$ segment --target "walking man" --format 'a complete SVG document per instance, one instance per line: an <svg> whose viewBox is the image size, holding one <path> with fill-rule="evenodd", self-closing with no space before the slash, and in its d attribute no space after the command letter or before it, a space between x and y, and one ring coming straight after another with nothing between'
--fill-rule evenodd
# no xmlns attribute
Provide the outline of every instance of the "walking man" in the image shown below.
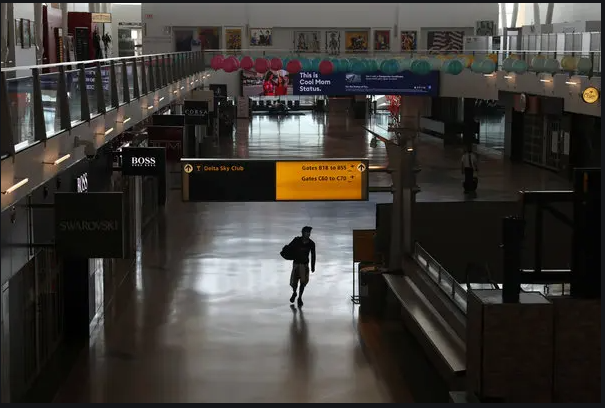
<svg viewBox="0 0 605 408"><path fill-rule="evenodd" d="M475 172L478 172L477 157L473 151L472 145L468 145L466 148L461 160L461 169L464 176L464 182L463 184L465 193L469 193L475 191L476 187Z"/></svg>
<svg viewBox="0 0 605 408"><path fill-rule="evenodd" d="M309 281L309 272L313 273L315 270L316 255L315 244L310 238L312 227L306 226L302 228L302 235L294 238L290 244L293 256L293 266L290 278L290 285L293 291L290 301L292 304L298 298L297 304L300 308L303 304L302 297L305 288Z"/></svg>

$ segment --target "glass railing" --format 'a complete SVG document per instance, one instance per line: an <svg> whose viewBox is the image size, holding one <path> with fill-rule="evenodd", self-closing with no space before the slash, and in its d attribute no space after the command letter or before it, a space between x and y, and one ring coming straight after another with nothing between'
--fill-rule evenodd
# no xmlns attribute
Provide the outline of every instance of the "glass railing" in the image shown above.
<svg viewBox="0 0 605 408"><path fill-rule="evenodd" d="M16 77L16 74L28 70L23 67L2 69L2 157L6 158L34 144L41 142L71 128L81 122L135 100L142 96L189 76L205 71L204 52L194 52L162 54L42 65L29 68L32 75Z"/></svg>
<svg viewBox="0 0 605 408"><path fill-rule="evenodd" d="M466 314L467 306L467 292L473 290L479 290L500 289L503 285L499 283L469 283L461 284L455 280L447 270L438 262L418 243L416 243L414 255L415 259L426 274L459 309ZM547 297L553 297L566 296L570 295L570 283L552 283L548 284L521 284L521 292L534 292L539 293Z"/></svg>
<svg viewBox="0 0 605 408"><path fill-rule="evenodd" d="M431 255L418 243L416 243L414 255L416 260L427 275L452 301L463 313L466 313L467 307L467 292Z"/></svg>

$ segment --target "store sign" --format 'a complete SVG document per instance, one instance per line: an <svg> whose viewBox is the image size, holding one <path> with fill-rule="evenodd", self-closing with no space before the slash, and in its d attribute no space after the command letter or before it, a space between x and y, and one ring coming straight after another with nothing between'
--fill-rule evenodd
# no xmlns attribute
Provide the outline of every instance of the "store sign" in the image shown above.
<svg viewBox="0 0 605 408"><path fill-rule="evenodd" d="M112 19L111 17L111 13L91 13L92 23L111 23Z"/></svg>
<svg viewBox="0 0 605 408"><path fill-rule="evenodd" d="M87 173L83 173L83 174L76 178L76 192L79 193L83 193L88 191L88 177L87 179L88 174Z"/></svg>
<svg viewBox="0 0 605 408"><path fill-rule="evenodd" d="M600 92L597 88L593 87L587 87L582 93L582 98L585 103L592 104L596 103L600 98Z"/></svg>
<svg viewBox="0 0 605 408"><path fill-rule="evenodd" d="M130 176L159 176L161 173L166 171L166 149L163 147L124 147L121 152L122 156L122 174Z"/></svg>
<svg viewBox="0 0 605 408"><path fill-rule="evenodd" d="M123 258L125 251L125 233L123 192L94 192L86 194L56 192L55 197L54 211L55 219L55 243L57 251L66 256L84 258Z"/></svg>
<svg viewBox="0 0 605 408"><path fill-rule="evenodd" d="M183 110L185 117L185 125L208 125L209 108L209 104L207 101L189 100L185 100L184 103Z"/></svg>

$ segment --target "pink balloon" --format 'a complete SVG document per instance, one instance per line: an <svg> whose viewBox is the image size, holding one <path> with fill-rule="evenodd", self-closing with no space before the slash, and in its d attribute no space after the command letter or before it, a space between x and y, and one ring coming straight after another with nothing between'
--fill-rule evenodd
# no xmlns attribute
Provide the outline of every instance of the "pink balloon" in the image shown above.
<svg viewBox="0 0 605 408"><path fill-rule="evenodd" d="M255 61L254 67L257 73L261 73L262 74L268 71L270 66L269 61L268 61L264 58L257 58Z"/></svg>
<svg viewBox="0 0 605 408"><path fill-rule="evenodd" d="M254 63L253 59L249 56L244 56L246 57L243 57L240 63L240 67L245 70L250 70L254 67Z"/></svg>
<svg viewBox="0 0 605 408"><path fill-rule="evenodd" d="M275 71L280 70L283 68L283 64L281 59L279 58L273 58L270 63L271 69Z"/></svg>
<svg viewBox="0 0 605 408"><path fill-rule="evenodd" d="M291 74L295 74L301 71L302 69L302 63L298 60L294 59L294 60L289 61L286 67L286 70Z"/></svg>
<svg viewBox="0 0 605 408"><path fill-rule="evenodd" d="M230 61L232 68L232 72L235 71L236 71L240 68L240 64L238 59L234 56L232 56L227 59Z"/></svg>
<svg viewBox="0 0 605 408"><path fill-rule="evenodd" d="M223 60L223 68L225 72L229 73L233 72L237 69L234 64L234 61L230 58Z"/></svg>
<svg viewBox="0 0 605 408"><path fill-rule="evenodd" d="M211 61L211 68L215 70L220 70L222 67L224 59L222 55L217 55L213 57Z"/></svg>
<svg viewBox="0 0 605 408"><path fill-rule="evenodd" d="M332 73L334 69L334 66L332 62L328 60L324 60L320 62L319 67L319 72L323 75L328 75Z"/></svg>

